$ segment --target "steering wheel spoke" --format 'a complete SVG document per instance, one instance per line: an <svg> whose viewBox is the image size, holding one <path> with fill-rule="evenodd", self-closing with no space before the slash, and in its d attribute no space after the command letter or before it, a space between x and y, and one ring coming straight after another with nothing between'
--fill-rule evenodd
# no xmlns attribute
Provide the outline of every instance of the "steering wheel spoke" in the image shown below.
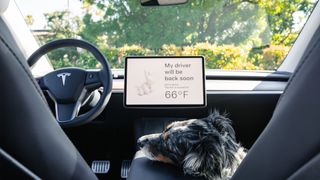
<svg viewBox="0 0 320 180"><path fill-rule="evenodd" d="M78 115L81 105L80 101L75 103L65 104L56 104L56 118L58 122L67 122L72 120Z"/></svg>
<svg viewBox="0 0 320 180"><path fill-rule="evenodd" d="M83 102L84 102L85 96L87 92L86 88L85 90L84 88L76 101L70 102L57 102L55 98L53 98L51 93L49 91L49 94L51 98L55 103L55 110L56 118L59 123L65 123L71 121L77 117Z"/></svg>
<svg viewBox="0 0 320 180"><path fill-rule="evenodd" d="M100 76L102 72L101 70L86 70L86 74L85 87L89 90L94 90L102 86L102 78L101 80Z"/></svg>

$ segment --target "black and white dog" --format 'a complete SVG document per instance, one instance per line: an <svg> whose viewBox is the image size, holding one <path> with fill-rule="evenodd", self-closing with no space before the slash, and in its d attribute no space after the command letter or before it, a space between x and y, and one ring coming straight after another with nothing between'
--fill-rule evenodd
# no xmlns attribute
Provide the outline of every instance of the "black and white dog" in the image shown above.
<svg viewBox="0 0 320 180"><path fill-rule="evenodd" d="M214 113L207 117L202 119L194 119L183 121L174 122L167 126L163 132L158 134L152 134L144 136L138 139L138 145L146 156L150 159L156 161L173 164L182 168L185 174L188 174L194 176L202 176L209 180L216 179L227 179L231 178L236 169L239 165L246 154L246 150L238 143L236 141L235 132L231 125L231 120L215 111Z"/></svg>

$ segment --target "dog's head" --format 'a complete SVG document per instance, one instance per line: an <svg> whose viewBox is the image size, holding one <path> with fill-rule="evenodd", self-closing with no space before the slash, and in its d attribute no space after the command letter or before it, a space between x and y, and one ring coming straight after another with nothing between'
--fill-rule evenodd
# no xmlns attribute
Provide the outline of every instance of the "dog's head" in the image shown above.
<svg viewBox="0 0 320 180"><path fill-rule="evenodd" d="M209 179L222 176L222 170L225 168L233 168L236 159L235 155L241 146L235 141L235 133L231 125L231 121L226 117L216 112L206 118L200 119L195 119L170 123L162 133L147 135L138 139L138 145L149 159L177 165L182 167L185 173L195 176L204 176Z"/></svg>

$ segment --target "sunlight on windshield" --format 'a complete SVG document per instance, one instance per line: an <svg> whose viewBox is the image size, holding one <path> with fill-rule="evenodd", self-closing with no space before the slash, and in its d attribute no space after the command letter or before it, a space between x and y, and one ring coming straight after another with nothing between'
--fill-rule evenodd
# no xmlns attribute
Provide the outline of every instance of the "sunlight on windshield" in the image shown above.
<svg viewBox="0 0 320 180"><path fill-rule="evenodd" d="M34 0L27 1L21 0L15 0L21 12L34 35L41 44L57 39L66 38L80 38L95 44L109 60L113 68L123 68L125 56L141 56L156 55L163 56L174 55L178 56L191 55L200 55L205 57L207 69L248 70L274 70L278 68L289 51L316 3L314 0L300 0L290 1L276 0L272 1L264 0L243 1L239 0L220 1L216 0L190 0L187 4L175 6L157 7L142 7L138 0L85 0L81 1L75 0L38 1ZM48 56L55 68L70 66L75 66L87 68L99 68L98 62L84 51L80 51L75 48L63 49L52 52Z"/></svg>

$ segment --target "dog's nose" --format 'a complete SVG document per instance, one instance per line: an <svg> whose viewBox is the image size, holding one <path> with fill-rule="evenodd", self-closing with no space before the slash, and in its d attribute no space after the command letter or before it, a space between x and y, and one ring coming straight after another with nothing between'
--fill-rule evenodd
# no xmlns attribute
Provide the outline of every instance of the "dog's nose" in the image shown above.
<svg viewBox="0 0 320 180"><path fill-rule="evenodd" d="M137 140L137 145L139 148L143 148L143 147L147 142L148 144L149 139L148 141L148 138L142 138L144 137L140 138Z"/></svg>

